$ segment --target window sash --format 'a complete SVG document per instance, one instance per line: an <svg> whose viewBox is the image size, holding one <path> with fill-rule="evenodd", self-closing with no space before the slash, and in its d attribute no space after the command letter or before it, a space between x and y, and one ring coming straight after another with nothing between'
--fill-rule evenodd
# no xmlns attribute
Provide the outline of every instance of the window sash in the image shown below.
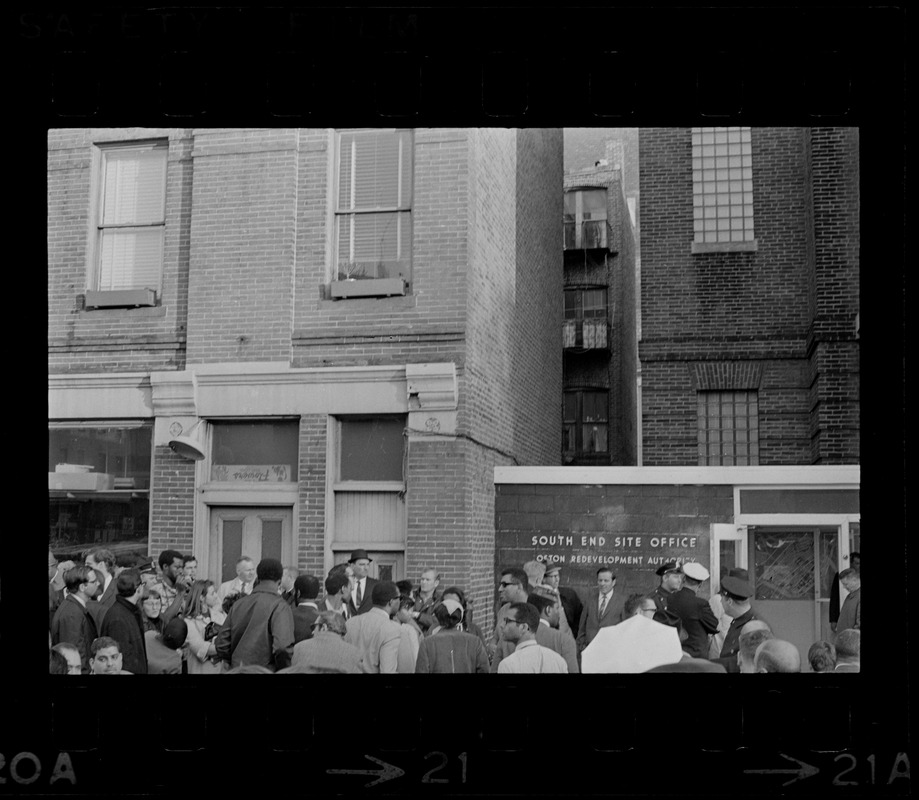
<svg viewBox="0 0 919 800"><path fill-rule="evenodd" d="M741 242L754 240L751 129L738 127L728 128L692 128L692 141L694 239L696 243Z"/></svg>
<svg viewBox="0 0 919 800"><path fill-rule="evenodd" d="M101 185L97 226L95 287L101 291L151 288L158 291L160 287L164 244L167 155L168 150L166 142L131 146L101 147Z"/></svg>
<svg viewBox="0 0 919 800"><path fill-rule="evenodd" d="M570 390L565 392L563 416L563 445L565 454L576 457L609 453L609 392L604 390Z"/></svg>
<svg viewBox="0 0 919 800"><path fill-rule="evenodd" d="M755 391L730 391L726 392L698 392L698 456L700 465L734 466L758 465L758 397Z"/></svg>

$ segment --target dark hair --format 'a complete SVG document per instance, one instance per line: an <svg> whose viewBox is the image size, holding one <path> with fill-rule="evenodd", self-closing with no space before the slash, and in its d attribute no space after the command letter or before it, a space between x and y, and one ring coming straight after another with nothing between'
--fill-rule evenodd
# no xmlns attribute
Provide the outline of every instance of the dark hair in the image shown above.
<svg viewBox="0 0 919 800"><path fill-rule="evenodd" d="M639 609L646 595L639 593L633 593L627 597L624 604L623 613L625 617L630 617Z"/></svg>
<svg viewBox="0 0 919 800"><path fill-rule="evenodd" d="M462 621L463 615L462 609L456 609L451 613L442 601L433 607L433 613L439 625L445 629L453 629Z"/></svg>
<svg viewBox="0 0 919 800"><path fill-rule="evenodd" d="M280 581L283 576L283 565L279 560L271 558L262 559L258 564L255 572L259 581Z"/></svg>
<svg viewBox="0 0 919 800"><path fill-rule="evenodd" d="M325 591L330 596L334 596L338 594L344 586L349 585L350 582L346 574L342 571L334 574L330 573L328 577L325 580Z"/></svg>
<svg viewBox="0 0 919 800"><path fill-rule="evenodd" d="M775 638L772 632L767 629L759 628L740 635L739 640L739 651L744 660L752 663L758 646L764 641Z"/></svg>
<svg viewBox="0 0 919 800"><path fill-rule="evenodd" d="M401 580L396 582L396 585L402 595L410 595L413 589L413 583L409 580Z"/></svg>
<svg viewBox="0 0 919 800"><path fill-rule="evenodd" d="M816 673L833 671L836 663L836 650L833 644L829 642L820 640L812 644L808 651L807 657L812 670Z"/></svg>
<svg viewBox="0 0 919 800"><path fill-rule="evenodd" d="M615 580L616 576L611 567L604 565L598 568L595 575L599 576L601 573L606 572L610 573L613 580Z"/></svg>
<svg viewBox="0 0 919 800"><path fill-rule="evenodd" d="M238 600L245 596L241 592L235 591L229 593L225 596L221 606L224 613L229 614L230 610L237 600Z"/></svg>
<svg viewBox="0 0 919 800"><path fill-rule="evenodd" d="M74 593L78 591L80 585L89 581L94 570L88 566L82 565L76 565L67 571L64 575L65 586L68 592Z"/></svg>
<svg viewBox="0 0 919 800"><path fill-rule="evenodd" d="M335 565L329 570L328 577L332 577L334 575L340 574L347 577L347 569L351 566L349 562L342 562Z"/></svg>
<svg viewBox="0 0 919 800"><path fill-rule="evenodd" d="M188 555L183 557L183 565L193 561L197 563L197 558L193 555Z"/></svg>
<svg viewBox="0 0 919 800"><path fill-rule="evenodd" d="M502 576L509 575L515 579L519 583L523 590L529 594L529 578L527 574L522 568L510 567L502 569L500 575Z"/></svg>
<svg viewBox="0 0 919 800"><path fill-rule="evenodd" d="M540 615L538 610L532 604L519 602L510 604L510 610L514 611L518 623L526 623L531 631L535 634L538 628Z"/></svg>
<svg viewBox="0 0 919 800"><path fill-rule="evenodd" d="M161 570L167 566L171 566L174 560L178 559L184 562L184 558L183 554L176 550L168 549L161 552L158 558L158 563Z"/></svg>
<svg viewBox="0 0 919 800"><path fill-rule="evenodd" d="M194 582L185 602L184 613L187 618L194 618L203 615L204 611L204 598L206 597L209 587L214 585L213 581L205 579L201 579Z"/></svg>
<svg viewBox="0 0 919 800"><path fill-rule="evenodd" d="M846 658L860 658L860 631L856 629L846 629L838 634L835 643L837 659Z"/></svg>
<svg viewBox="0 0 919 800"><path fill-rule="evenodd" d="M66 657L59 652L53 649L49 651L49 674L56 675L67 675L69 672L69 665Z"/></svg>
<svg viewBox="0 0 919 800"><path fill-rule="evenodd" d="M839 573L839 579L842 580L849 577L854 576L859 576L859 571L852 567L848 568Z"/></svg>
<svg viewBox="0 0 919 800"><path fill-rule="evenodd" d="M183 645L187 637L188 629L185 620L180 617L175 617L166 624L161 635L163 643L171 649L177 649Z"/></svg>
<svg viewBox="0 0 919 800"><path fill-rule="evenodd" d="M140 572L134 568L127 568L120 573L116 581L116 590L117 596L121 597L128 598L134 595L137 589L141 584Z"/></svg>
<svg viewBox="0 0 919 800"><path fill-rule="evenodd" d="M554 606L554 602L545 596L534 593L530 593L528 596L527 603L535 607L540 615L548 608Z"/></svg>
<svg viewBox="0 0 919 800"><path fill-rule="evenodd" d="M94 639L91 645L91 653L93 657L102 649L111 647L115 647L120 654L121 650L119 643L113 638L106 636L101 636Z"/></svg>
<svg viewBox="0 0 919 800"><path fill-rule="evenodd" d="M312 600L318 597L320 589L319 579L311 575L299 575L294 582L294 590L298 599Z"/></svg>
<svg viewBox="0 0 919 800"><path fill-rule="evenodd" d="M400 597L399 591L394 582L388 581L379 581L373 585L371 594L372 604L375 606L384 606L394 599Z"/></svg>

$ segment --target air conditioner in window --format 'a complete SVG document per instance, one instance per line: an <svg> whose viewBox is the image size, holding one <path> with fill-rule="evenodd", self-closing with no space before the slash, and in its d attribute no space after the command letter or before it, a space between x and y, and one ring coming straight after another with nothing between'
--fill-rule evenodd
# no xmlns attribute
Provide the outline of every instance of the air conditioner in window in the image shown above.
<svg viewBox="0 0 919 800"><path fill-rule="evenodd" d="M156 306L156 290L151 288L136 289L107 291L87 291L85 295L85 308L115 308Z"/></svg>

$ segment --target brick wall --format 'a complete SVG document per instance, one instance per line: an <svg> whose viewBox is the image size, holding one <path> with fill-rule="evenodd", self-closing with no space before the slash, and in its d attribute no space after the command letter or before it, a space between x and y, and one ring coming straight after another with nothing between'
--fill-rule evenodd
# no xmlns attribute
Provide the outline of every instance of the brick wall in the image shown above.
<svg viewBox="0 0 919 800"><path fill-rule="evenodd" d="M191 266L189 282L188 363L234 361L289 360L293 304L294 248L297 235L297 130L290 129L196 129L193 155L195 168L191 238Z"/></svg>
<svg viewBox="0 0 919 800"><path fill-rule="evenodd" d="M183 369L184 360L192 168L190 156L192 140L188 129L91 128L50 130L48 136L48 303L49 371L53 373ZM83 310L83 297L90 284L89 248L94 236L96 219L91 219L92 197L98 191L100 178L97 145L147 140L169 139L166 192L166 218L160 306L156 308Z"/></svg>
<svg viewBox="0 0 919 800"><path fill-rule="evenodd" d="M851 131L830 128L814 134L801 128L754 128L752 138L756 252L717 252L693 255L691 142L689 129L652 129L641 130L642 219L643 239L641 291L644 459L645 465L697 464L694 389L681 362L720 361L739 364L762 360L764 367L760 389L760 464L815 463L850 463L857 459L857 364L853 338L857 293L857 140ZM835 346L840 352L823 359Z"/></svg>
<svg viewBox="0 0 919 800"><path fill-rule="evenodd" d="M324 415L305 415L300 418L299 433L298 498L299 504L299 516L294 522L297 534L298 567L303 572L317 576L322 582L326 574L324 564L325 542L324 538L325 522L328 418Z"/></svg>
<svg viewBox="0 0 919 800"><path fill-rule="evenodd" d="M168 446L156 446L154 450L150 498L151 502L151 520L149 554L156 558L163 549L175 549L191 554L193 545L195 485L195 463L175 454Z"/></svg>

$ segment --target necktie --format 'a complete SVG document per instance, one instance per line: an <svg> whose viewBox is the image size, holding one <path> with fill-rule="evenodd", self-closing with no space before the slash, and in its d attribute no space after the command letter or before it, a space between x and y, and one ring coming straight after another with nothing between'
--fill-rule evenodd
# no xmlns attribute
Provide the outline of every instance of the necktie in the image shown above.
<svg viewBox="0 0 919 800"><path fill-rule="evenodd" d="M359 608L362 602L362 598L361 583L359 582L357 583L356 604L356 608Z"/></svg>
<svg viewBox="0 0 919 800"><path fill-rule="evenodd" d="M600 603L599 611L599 615L601 619L606 609L608 599L608 595L602 595Z"/></svg>

